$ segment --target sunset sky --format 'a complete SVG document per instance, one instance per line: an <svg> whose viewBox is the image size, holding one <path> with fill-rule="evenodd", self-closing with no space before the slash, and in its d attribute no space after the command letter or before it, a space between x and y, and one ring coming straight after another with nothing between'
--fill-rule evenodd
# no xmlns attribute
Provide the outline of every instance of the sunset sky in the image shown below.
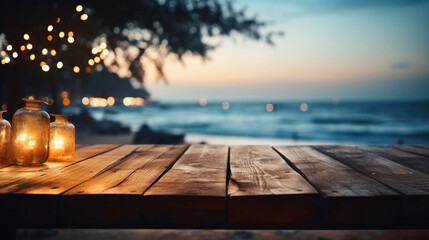
<svg viewBox="0 0 429 240"><path fill-rule="evenodd" d="M295 0L291 1L273 0L268 1L242 0L236 2L238 6L246 6L250 15L257 14L262 20L273 22L266 30L283 31L286 35L275 38L276 46L271 46L239 37L214 40L222 45L210 54L211 61L202 62L200 58L191 57L185 58L185 66L173 60L167 62L166 69L169 85L158 83L150 75L145 85L151 92L154 99L170 101L193 101L203 97L213 101L232 100L316 100L337 97L341 99L429 99L429 1L419 0L362 0L356 1L334 0Z"/></svg>

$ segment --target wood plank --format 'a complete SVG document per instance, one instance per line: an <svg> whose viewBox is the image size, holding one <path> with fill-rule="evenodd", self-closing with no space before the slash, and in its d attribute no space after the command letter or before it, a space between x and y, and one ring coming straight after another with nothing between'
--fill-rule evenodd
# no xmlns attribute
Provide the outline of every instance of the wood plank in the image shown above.
<svg viewBox="0 0 429 240"><path fill-rule="evenodd" d="M143 200L143 215L146 222L150 222L152 227L175 228L217 228L225 226L226 218L226 184L228 152L228 147L221 145L191 145L190 147L166 174L161 177L149 190L144 193Z"/></svg>
<svg viewBox="0 0 429 240"><path fill-rule="evenodd" d="M412 145L414 146L426 149L429 149L429 145L417 144L416 145Z"/></svg>
<svg viewBox="0 0 429 240"><path fill-rule="evenodd" d="M370 152L398 163L424 173L429 174L429 158L396 149L391 146L361 146L357 148Z"/></svg>
<svg viewBox="0 0 429 240"><path fill-rule="evenodd" d="M331 158L309 147L283 147L275 147L294 168L301 172L323 196L323 220L327 228L370 228L385 227L400 224L401 214L395 211L401 204L400 196L392 190L374 180Z"/></svg>
<svg viewBox="0 0 429 240"><path fill-rule="evenodd" d="M429 149L422 148L408 145L394 145L395 148L403 151L415 154L417 154L422 156L429 157Z"/></svg>
<svg viewBox="0 0 429 240"><path fill-rule="evenodd" d="M55 218L59 201L58 195L65 191L94 176L120 163L125 160L128 155L138 147L131 145L125 145L89 159L72 163L65 167L54 169L51 171L47 170L48 174L37 175L27 179L21 178L14 182L0 189L4 193L9 194L0 194L0 204L4 204L4 206L8 206L7 214L2 214L0 218L0 222L8 222L21 225L32 224L33 227L47 227L42 224L51 224L58 227L66 227L64 226L59 226Z"/></svg>
<svg viewBox="0 0 429 240"><path fill-rule="evenodd" d="M59 208L59 218L68 224L76 226L90 226L94 227L101 226L129 226L140 227L146 224L142 221L141 206L141 195L176 161L187 148L187 145L145 145L139 147L126 161L92 178L65 192Z"/></svg>
<svg viewBox="0 0 429 240"><path fill-rule="evenodd" d="M305 227L309 228L317 226L320 222L319 202L318 200L319 196L317 191L285 162L282 157L269 146L230 146L230 177L228 187L228 227L242 229L246 228L253 229L272 228L270 229L289 228L300 228Z"/></svg>
<svg viewBox="0 0 429 240"><path fill-rule="evenodd" d="M354 147L340 146L327 147L325 146L319 146L317 149L338 160L350 166L368 176L373 178L382 183L398 191L404 195L405 205L403 208L407 214L406 218L406 223L414 226L429 227L429 207L427 203L429 200L429 175L407 167L382 157Z"/></svg>

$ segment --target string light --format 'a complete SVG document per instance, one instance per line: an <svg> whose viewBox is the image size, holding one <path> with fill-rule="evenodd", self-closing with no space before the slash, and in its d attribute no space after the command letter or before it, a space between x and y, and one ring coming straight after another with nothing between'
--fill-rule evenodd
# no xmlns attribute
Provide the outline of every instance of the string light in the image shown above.
<svg viewBox="0 0 429 240"><path fill-rule="evenodd" d="M30 59L32 62L35 58L35 55L33 54L30 55Z"/></svg>
<svg viewBox="0 0 429 240"><path fill-rule="evenodd" d="M30 50L33 48L32 44L28 43L30 44L27 44L27 49Z"/></svg>
<svg viewBox="0 0 429 240"><path fill-rule="evenodd" d="M1 64L4 64L2 65L6 64L5 59L2 59L1 62Z"/></svg>
<svg viewBox="0 0 429 240"><path fill-rule="evenodd" d="M98 52L97 48L92 48L92 51L91 49L92 54L97 54Z"/></svg>
<svg viewBox="0 0 429 240"><path fill-rule="evenodd" d="M60 69L63 67L63 64L60 60L57 64L57 68Z"/></svg>
<svg viewBox="0 0 429 240"><path fill-rule="evenodd" d="M77 66L76 65L73 69L73 70L75 73L79 73L80 72L80 68Z"/></svg>
<svg viewBox="0 0 429 240"><path fill-rule="evenodd" d="M3 60L5 60L5 63L9 63L10 62L10 58L8 57L7 57Z"/></svg>
<svg viewBox="0 0 429 240"><path fill-rule="evenodd" d="M69 31L68 34L69 37L73 37L74 35L75 34L71 31Z"/></svg>
<svg viewBox="0 0 429 240"><path fill-rule="evenodd" d="M48 72L50 69L49 65L45 65L47 64L44 65L41 67L44 72Z"/></svg>
<svg viewBox="0 0 429 240"><path fill-rule="evenodd" d="M29 34L24 34L23 36L24 40L29 40L30 37Z"/></svg>
<svg viewBox="0 0 429 240"><path fill-rule="evenodd" d="M52 35L48 35L47 38L48 41L52 41L53 37Z"/></svg>
<svg viewBox="0 0 429 240"><path fill-rule="evenodd" d="M7 51L11 51L13 49L12 45L7 45L6 49Z"/></svg>
<svg viewBox="0 0 429 240"><path fill-rule="evenodd" d="M88 62L89 65L92 66L94 65L94 60L93 59L89 59Z"/></svg>
<svg viewBox="0 0 429 240"><path fill-rule="evenodd" d="M106 55L102 53L101 55L100 53L100 58L103 59L105 59Z"/></svg>
<svg viewBox="0 0 429 240"><path fill-rule="evenodd" d="M108 55L109 51L108 49L104 49L102 52L102 54L107 55Z"/></svg>
<svg viewBox="0 0 429 240"><path fill-rule="evenodd" d="M1 51L1 56L5 56L6 54L6 52L5 51Z"/></svg>
<svg viewBox="0 0 429 240"><path fill-rule="evenodd" d="M59 35L60 38L62 38L66 35L65 34L64 32L60 32Z"/></svg>
<svg viewBox="0 0 429 240"><path fill-rule="evenodd" d="M70 43L73 43L74 42L74 38L72 37L68 37L67 41Z"/></svg>
<svg viewBox="0 0 429 240"><path fill-rule="evenodd" d="M100 45L101 48L104 49L107 47L106 43L102 42Z"/></svg>
<svg viewBox="0 0 429 240"><path fill-rule="evenodd" d="M21 51L25 51L25 49L26 49L24 45L21 45L20 49Z"/></svg>
<svg viewBox="0 0 429 240"><path fill-rule="evenodd" d="M13 58L17 58L18 57L18 53L17 52L13 52L12 56Z"/></svg>
<svg viewBox="0 0 429 240"><path fill-rule="evenodd" d="M47 31L51 32L53 30L53 26L51 25L50 24L47 28Z"/></svg>
<svg viewBox="0 0 429 240"><path fill-rule="evenodd" d="M100 58L99 57L95 57L94 60L95 63L99 63L100 62Z"/></svg>
<svg viewBox="0 0 429 240"><path fill-rule="evenodd" d="M43 66L47 64L43 61L41 62L40 63L41 68Z"/></svg>
<svg viewBox="0 0 429 240"><path fill-rule="evenodd" d="M56 55L56 50L52 49L51 51L51 55L54 56Z"/></svg>
<svg viewBox="0 0 429 240"><path fill-rule="evenodd" d="M77 5L76 7L76 11L79 12L80 12L84 9L83 8L81 5Z"/></svg>
<svg viewBox="0 0 429 240"><path fill-rule="evenodd" d="M58 16L56 22L57 23L59 23L61 20Z"/></svg>
<svg viewBox="0 0 429 240"><path fill-rule="evenodd" d="M48 51L45 47L43 50L42 48L42 53L43 55L47 55L48 53Z"/></svg>
<svg viewBox="0 0 429 240"><path fill-rule="evenodd" d="M86 14L82 14L80 18L83 22L84 21L88 19L88 15Z"/></svg>

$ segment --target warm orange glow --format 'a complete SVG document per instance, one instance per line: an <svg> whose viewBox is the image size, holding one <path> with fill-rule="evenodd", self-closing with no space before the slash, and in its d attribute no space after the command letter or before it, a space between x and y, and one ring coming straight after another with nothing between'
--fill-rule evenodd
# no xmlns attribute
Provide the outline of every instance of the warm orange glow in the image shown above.
<svg viewBox="0 0 429 240"><path fill-rule="evenodd" d="M41 62L40 63L41 68L43 66L47 64L43 61Z"/></svg>
<svg viewBox="0 0 429 240"><path fill-rule="evenodd" d="M52 49L51 51L51 55L54 56L56 55L56 50Z"/></svg>
<svg viewBox="0 0 429 240"><path fill-rule="evenodd" d="M222 107L224 110L228 110L230 107L230 106L229 102L226 101L222 103Z"/></svg>
<svg viewBox="0 0 429 240"><path fill-rule="evenodd" d="M52 41L53 37L52 35L48 35L47 38L48 41Z"/></svg>
<svg viewBox="0 0 429 240"><path fill-rule="evenodd" d="M83 22L84 21L88 19L88 15L86 14L82 14L80 18Z"/></svg>
<svg viewBox="0 0 429 240"><path fill-rule="evenodd" d="M66 91L62 91L61 93L61 97L64 98L68 98L69 97L69 93Z"/></svg>
<svg viewBox="0 0 429 240"><path fill-rule="evenodd" d="M17 58L18 57L18 53L17 52L13 52L12 55L13 58Z"/></svg>
<svg viewBox="0 0 429 240"><path fill-rule="evenodd" d="M66 97L67 98L64 98L62 102L64 106L69 106L70 104L70 99Z"/></svg>
<svg viewBox="0 0 429 240"><path fill-rule="evenodd" d="M2 59L1 62L1 64L6 64L5 59Z"/></svg>
<svg viewBox="0 0 429 240"><path fill-rule="evenodd" d="M80 72L80 68L77 66L76 65L73 69L73 70L75 73L79 73Z"/></svg>
<svg viewBox="0 0 429 240"><path fill-rule="evenodd" d="M202 97L199 101L200 106L205 107L207 104L207 99L203 98Z"/></svg>
<svg viewBox="0 0 429 240"><path fill-rule="evenodd" d="M60 61L59 61L56 66L57 66L58 69L61 69L63 67L63 63Z"/></svg>
<svg viewBox="0 0 429 240"><path fill-rule="evenodd" d="M102 52L102 54L107 55L108 55L109 51L108 49L104 49Z"/></svg>
<svg viewBox="0 0 429 240"><path fill-rule="evenodd" d="M30 37L29 34L24 34L23 36L24 40L29 40Z"/></svg>
<svg viewBox="0 0 429 240"><path fill-rule="evenodd" d="M93 54L97 54L98 52L97 48L92 48L91 53Z"/></svg>
<svg viewBox="0 0 429 240"><path fill-rule="evenodd" d="M50 24L47 28L47 29L50 33L53 29L53 26L51 25Z"/></svg>
<svg viewBox="0 0 429 240"><path fill-rule="evenodd" d="M74 42L74 38L72 37L68 37L67 41L70 43L73 43Z"/></svg>
<svg viewBox="0 0 429 240"><path fill-rule="evenodd" d="M84 105L88 105L89 103L89 99L87 97L83 97L85 98L82 98L82 104Z"/></svg>
<svg viewBox="0 0 429 240"><path fill-rule="evenodd" d="M30 60L34 61L33 60L35 59L35 55L33 54L30 55Z"/></svg>
<svg viewBox="0 0 429 240"><path fill-rule="evenodd" d="M61 20L58 16L56 22L57 23L59 23Z"/></svg>
<svg viewBox="0 0 429 240"><path fill-rule="evenodd" d="M60 32L59 35L60 38L62 38L66 35L65 34L64 32Z"/></svg>
<svg viewBox="0 0 429 240"><path fill-rule="evenodd" d="M7 51L11 51L13 49L12 45L7 45L6 49Z"/></svg>
<svg viewBox="0 0 429 240"><path fill-rule="evenodd" d="M20 49L22 50L20 51L25 51L26 47L23 45L21 45Z"/></svg>
<svg viewBox="0 0 429 240"><path fill-rule="evenodd" d="M100 59L103 59L101 60L105 59L106 55L102 53L101 55L100 53Z"/></svg>
<svg viewBox="0 0 429 240"><path fill-rule="evenodd" d="M94 60L95 63L99 63L100 62L100 58L99 57L95 57Z"/></svg>
<svg viewBox="0 0 429 240"><path fill-rule="evenodd" d="M306 112L308 109L309 108L307 104L306 103L302 103L300 106L300 109L302 112Z"/></svg>
<svg viewBox="0 0 429 240"><path fill-rule="evenodd" d="M43 50L42 48L42 53L43 55L47 55L48 53L48 51L45 47Z"/></svg>
<svg viewBox="0 0 429 240"><path fill-rule="evenodd" d="M267 112L271 112L275 109L274 108L273 104L269 103L271 104L267 104L265 108Z"/></svg>
<svg viewBox="0 0 429 240"><path fill-rule="evenodd" d="M104 49L108 46L107 45L105 42L102 42L100 45L101 48Z"/></svg>
<svg viewBox="0 0 429 240"><path fill-rule="evenodd" d="M110 96L110 97L107 98L107 103L109 106L113 106L115 103L115 99L114 98Z"/></svg>
<svg viewBox="0 0 429 240"><path fill-rule="evenodd" d="M7 57L3 60L5 60L5 63L9 63L10 62L10 58L8 57Z"/></svg>
<svg viewBox="0 0 429 240"><path fill-rule="evenodd" d="M29 43L28 45L27 43L27 49L30 50L33 48L33 45Z"/></svg>
<svg viewBox="0 0 429 240"><path fill-rule="evenodd" d="M92 66L94 65L94 60L93 59L89 59L88 62L89 65Z"/></svg>
<svg viewBox="0 0 429 240"><path fill-rule="evenodd" d="M42 70L45 72L47 72L51 69L50 68L49 66L45 64L45 65L42 66Z"/></svg>
<svg viewBox="0 0 429 240"><path fill-rule="evenodd" d="M69 31L68 34L69 37L73 37L74 35L75 34L71 31Z"/></svg>
<svg viewBox="0 0 429 240"><path fill-rule="evenodd" d="M82 5L77 5L76 7L76 11L79 12L81 12L83 9Z"/></svg>
<svg viewBox="0 0 429 240"><path fill-rule="evenodd" d="M91 72L91 68L90 67L86 67L85 70L85 72L90 73Z"/></svg>
<svg viewBox="0 0 429 240"><path fill-rule="evenodd" d="M5 56L6 54L6 52L5 51L1 51L1 56Z"/></svg>

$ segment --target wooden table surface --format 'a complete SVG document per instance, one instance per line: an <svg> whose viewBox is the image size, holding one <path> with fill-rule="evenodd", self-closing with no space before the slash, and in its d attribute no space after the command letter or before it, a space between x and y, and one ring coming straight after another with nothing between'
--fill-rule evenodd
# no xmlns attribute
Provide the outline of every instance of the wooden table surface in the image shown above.
<svg viewBox="0 0 429 240"><path fill-rule="evenodd" d="M0 161L0 225L16 227L89 228L184 228L245 229L358 229L429 228L429 145L351 146L277 146L173 145L100 145L84 146L77 146L75 159L71 162L49 162L37 167L21 167Z"/></svg>

